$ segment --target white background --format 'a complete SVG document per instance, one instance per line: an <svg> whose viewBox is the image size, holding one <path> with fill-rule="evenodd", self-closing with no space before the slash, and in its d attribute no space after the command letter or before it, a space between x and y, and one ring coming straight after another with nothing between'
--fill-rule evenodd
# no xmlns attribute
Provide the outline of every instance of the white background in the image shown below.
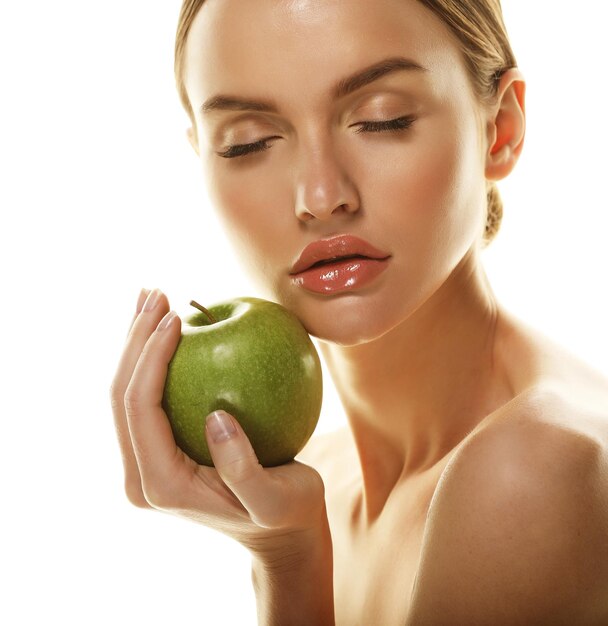
<svg viewBox="0 0 608 626"><path fill-rule="evenodd" d="M255 599L250 585L249 554L226 537L190 522L130 506L123 493L121 463L107 393L140 287L161 287L175 309L183 314L191 297L209 304L235 295L257 295L235 261L206 203L199 164L185 139L186 118L174 90L173 48L179 1L110 0L100 3L59 0L0 3L0 175L2 304L0 325L3 411L0 450L1 505L0 562L1 589L0 622L4 624L255 624ZM606 292L608 209L606 186L608 131L603 93L606 54L605 27L598 1L514 0L503 0L505 18L519 65L527 80L527 132L524 152L513 175L499 184L506 208L499 236L484 254L486 270L497 296L511 311L608 375L608 302ZM326 375L326 395L319 431L331 430L341 423L338 401Z"/></svg>

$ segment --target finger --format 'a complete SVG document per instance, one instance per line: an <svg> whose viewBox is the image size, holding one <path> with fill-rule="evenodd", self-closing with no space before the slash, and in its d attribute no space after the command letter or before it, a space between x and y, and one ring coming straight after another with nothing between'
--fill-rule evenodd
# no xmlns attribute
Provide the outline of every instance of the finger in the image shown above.
<svg viewBox="0 0 608 626"><path fill-rule="evenodd" d="M127 339L129 335L137 318L143 309L145 303L147 298L151 291L142 287L138 298L136 307L136 311L131 321L127 335Z"/></svg>
<svg viewBox="0 0 608 626"><path fill-rule="evenodd" d="M130 501L139 506L147 506L141 487L141 482L137 463L133 450L127 420L124 399L127 388L130 382L138 360L149 337L153 333L159 322L169 309L168 299L159 290L155 289L147 297L142 309L133 324L111 386L111 401L116 431L122 455L125 474L125 488Z"/></svg>
<svg viewBox="0 0 608 626"><path fill-rule="evenodd" d="M168 366L181 337L181 321L174 311L170 311L164 317L158 326L148 339L136 365L125 395L125 407L129 432L144 494L149 502L154 505L163 506L169 493L171 481L179 470L183 468L184 455L180 454L174 439L169 421L162 407L162 401Z"/></svg>
<svg viewBox="0 0 608 626"><path fill-rule="evenodd" d="M224 411L218 410L206 417L206 433L209 449L216 469L222 479L247 510L255 523L263 527L276 528L282 524L284 495L283 483L275 478L260 464L248 438L236 419Z"/></svg>

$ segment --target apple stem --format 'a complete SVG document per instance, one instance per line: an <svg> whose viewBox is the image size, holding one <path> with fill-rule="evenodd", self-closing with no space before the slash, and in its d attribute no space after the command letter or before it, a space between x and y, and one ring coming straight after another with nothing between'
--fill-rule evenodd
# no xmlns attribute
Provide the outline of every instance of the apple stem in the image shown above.
<svg viewBox="0 0 608 626"><path fill-rule="evenodd" d="M209 319L212 324L216 323L217 321L207 309L195 301L193 299L190 303L190 305L198 309L206 315Z"/></svg>

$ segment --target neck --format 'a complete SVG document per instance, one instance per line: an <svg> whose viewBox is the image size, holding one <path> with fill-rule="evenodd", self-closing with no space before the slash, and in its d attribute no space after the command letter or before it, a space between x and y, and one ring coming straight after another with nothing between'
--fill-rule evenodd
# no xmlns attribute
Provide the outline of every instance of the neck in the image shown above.
<svg viewBox="0 0 608 626"><path fill-rule="evenodd" d="M321 342L320 347L349 421L361 466L363 497L369 519L378 515L396 483L434 467L487 415L513 397L513 390L496 350L499 315L498 307L482 267L473 255L467 255L437 292L407 319L387 333L370 342L353 346L345 346Z"/></svg>

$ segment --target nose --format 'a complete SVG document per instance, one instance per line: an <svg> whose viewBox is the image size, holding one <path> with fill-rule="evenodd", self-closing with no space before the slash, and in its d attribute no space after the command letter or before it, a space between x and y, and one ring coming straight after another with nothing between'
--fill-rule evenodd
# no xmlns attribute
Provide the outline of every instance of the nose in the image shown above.
<svg viewBox="0 0 608 626"><path fill-rule="evenodd" d="M304 222L314 219L328 221L341 214L355 214L359 209L359 201L356 189L346 170L336 157L331 145L328 142L321 147L317 146L313 149L303 151L301 162L296 183L296 194L295 211L297 218Z"/></svg>

